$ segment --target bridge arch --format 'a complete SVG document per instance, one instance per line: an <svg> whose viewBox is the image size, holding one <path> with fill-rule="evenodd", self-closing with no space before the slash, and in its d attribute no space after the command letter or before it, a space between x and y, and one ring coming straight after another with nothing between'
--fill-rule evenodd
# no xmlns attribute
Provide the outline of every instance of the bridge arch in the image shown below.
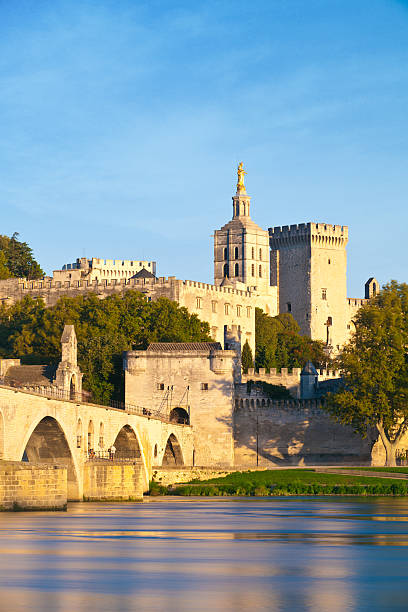
<svg viewBox="0 0 408 612"><path fill-rule="evenodd" d="M114 445L116 449L116 458L121 459L131 459L140 460L142 456L140 445L134 429L129 425L125 425L119 431L114 442Z"/></svg>
<svg viewBox="0 0 408 612"><path fill-rule="evenodd" d="M183 455L182 454L181 447L175 435L172 433L168 438L163 456L162 465L165 466L184 465Z"/></svg>
<svg viewBox="0 0 408 612"><path fill-rule="evenodd" d="M116 449L116 456L118 459L123 458L129 458L142 463L143 468L144 486L146 491L148 489L149 481L149 474L144 450L140 439L139 432L135 428L128 424L121 426L115 437L113 437L114 441L113 443ZM127 454L133 454L136 456L126 457Z"/></svg>
<svg viewBox="0 0 408 612"><path fill-rule="evenodd" d="M63 466L67 468L67 491L69 500L76 500L80 499L78 473L73 454L66 436L62 427L58 421L53 417L49 416L45 416L31 428L25 439L20 455L20 460L37 463L47 463L53 465Z"/></svg>

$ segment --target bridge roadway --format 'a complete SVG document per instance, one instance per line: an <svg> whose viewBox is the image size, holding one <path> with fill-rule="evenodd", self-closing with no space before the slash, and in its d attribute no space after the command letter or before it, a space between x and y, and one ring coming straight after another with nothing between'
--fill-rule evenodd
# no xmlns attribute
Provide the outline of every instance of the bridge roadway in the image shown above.
<svg viewBox="0 0 408 612"><path fill-rule="evenodd" d="M90 447L97 451L107 450L113 444L116 448L116 460L133 460L141 464L141 477L143 481L143 489L147 490L153 465L193 465L193 441L192 430L189 425L173 423L159 417L132 413L130 408L125 410L71 400L65 400L0 385L0 459L15 461L25 461L67 466L68 499L72 501L84 499L84 479L85 465L89 465L88 452Z"/></svg>

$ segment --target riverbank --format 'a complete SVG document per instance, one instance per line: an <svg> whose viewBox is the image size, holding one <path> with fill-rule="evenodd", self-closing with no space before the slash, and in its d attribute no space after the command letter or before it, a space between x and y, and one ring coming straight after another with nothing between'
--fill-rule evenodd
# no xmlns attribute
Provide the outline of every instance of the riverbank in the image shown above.
<svg viewBox="0 0 408 612"><path fill-rule="evenodd" d="M165 486L153 481L150 486L150 495L205 496L280 496L303 495L375 495L408 496L408 473L407 479L401 478L401 473L395 478L389 476L385 477L355 475L342 473L329 473L307 469L290 469L288 470L273 470L234 472L222 477L211 478L206 480L193 480L181 484Z"/></svg>

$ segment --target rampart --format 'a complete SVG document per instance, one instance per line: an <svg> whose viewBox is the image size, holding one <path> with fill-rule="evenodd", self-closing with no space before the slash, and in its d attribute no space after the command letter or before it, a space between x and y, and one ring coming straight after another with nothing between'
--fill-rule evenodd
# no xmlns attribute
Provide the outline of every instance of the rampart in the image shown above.
<svg viewBox="0 0 408 612"><path fill-rule="evenodd" d="M271 368L268 373L265 368L259 368L258 372L254 368L249 368L248 373L241 376L242 383L246 383L250 381L258 382L259 381L274 385L281 385L287 388L294 399L300 398L301 368L293 368L291 371L287 368L283 368L279 371L275 368ZM336 379L340 378L340 372L336 370L331 370L321 369L318 370L319 382L322 382L326 380Z"/></svg>
<svg viewBox="0 0 408 612"><path fill-rule="evenodd" d="M235 400L233 420L234 424L234 462L236 466L266 466L336 464L371 464L371 451L374 441L368 438L364 440L349 428L336 423L323 411L319 400L274 400L258 394L254 396L241 389Z"/></svg>

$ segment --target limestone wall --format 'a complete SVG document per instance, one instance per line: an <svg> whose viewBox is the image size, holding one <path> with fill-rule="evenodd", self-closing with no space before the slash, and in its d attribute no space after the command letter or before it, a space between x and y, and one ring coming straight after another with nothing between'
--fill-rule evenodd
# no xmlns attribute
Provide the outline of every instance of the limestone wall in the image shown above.
<svg viewBox="0 0 408 612"><path fill-rule="evenodd" d="M0 510L62 510L66 508L67 500L67 469L60 467L45 465L31 465L20 462L6 461L0 461Z"/></svg>
<svg viewBox="0 0 408 612"><path fill-rule="evenodd" d="M143 480L141 476L142 465L135 463L127 463L119 464L107 462L89 461L84 466L84 488L83 493L84 501L143 501Z"/></svg>
<svg viewBox="0 0 408 612"><path fill-rule="evenodd" d="M236 466L253 466L257 465L264 466L334 464L370 464L372 441L368 439L364 440L348 427L344 427L334 422L320 408L317 400L279 401L268 400L263 407L261 401L253 399L251 400L237 400L234 412L234 460Z"/></svg>

